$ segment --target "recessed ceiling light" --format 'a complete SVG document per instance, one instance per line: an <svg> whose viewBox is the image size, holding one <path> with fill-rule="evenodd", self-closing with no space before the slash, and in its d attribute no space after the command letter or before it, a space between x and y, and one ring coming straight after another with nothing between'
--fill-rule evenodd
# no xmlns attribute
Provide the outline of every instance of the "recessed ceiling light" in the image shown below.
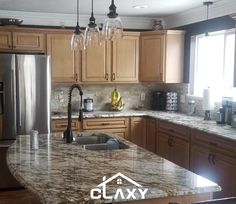
<svg viewBox="0 0 236 204"><path fill-rule="evenodd" d="M136 5L132 7L135 9L143 9L149 7L146 5Z"/></svg>

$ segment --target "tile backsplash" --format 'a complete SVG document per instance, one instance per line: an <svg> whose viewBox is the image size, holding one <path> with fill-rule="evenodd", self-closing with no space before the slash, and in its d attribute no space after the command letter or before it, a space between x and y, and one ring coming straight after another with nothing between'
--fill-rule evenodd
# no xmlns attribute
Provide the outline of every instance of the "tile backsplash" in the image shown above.
<svg viewBox="0 0 236 204"><path fill-rule="evenodd" d="M83 98L91 97L94 101L94 109L97 110L105 110L105 111L109 110L109 104L111 101L111 93L116 87L120 93L125 104L125 109L134 109L138 107L142 107L146 109L150 109L151 107L152 96L152 92L161 90L166 91L176 91L180 95L185 95L188 90L188 84L166 84L146 83L144 84L117 84L81 85L84 94ZM68 94L70 86L62 85L54 85L52 88L52 95L51 99L52 103L51 108L53 112L67 112ZM72 96L72 111L78 111L80 102L80 99L78 90L74 90ZM184 106L180 105L179 108L181 112ZM140 100L143 99L145 98L145 100Z"/></svg>
<svg viewBox="0 0 236 204"><path fill-rule="evenodd" d="M135 109L138 107L142 107L145 109L151 109L152 95L153 91L174 91L178 93L178 112L187 113L188 107L188 101L192 99L196 101L196 113L193 115L204 116L204 112L202 108L202 97L197 97L189 96L189 84L165 84L147 83L143 84L139 83L140 84L117 84L81 85L84 94L83 99L88 97L93 98L94 104L94 110L99 110L108 111L110 107L111 97L111 93L116 87L121 94L123 101L125 104L125 110ZM52 87L51 108L52 112L66 112L67 110L68 99L69 85L57 85ZM77 112L79 109L80 99L78 90L74 90L72 96L72 111ZM212 116L212 120L216 120L216 114L221 104L220 102L215 103L214 110L210 112ZM141 95L145 95L145 100L141 100ZM236 102L233 105L233 110L236 110Z"/></svg>

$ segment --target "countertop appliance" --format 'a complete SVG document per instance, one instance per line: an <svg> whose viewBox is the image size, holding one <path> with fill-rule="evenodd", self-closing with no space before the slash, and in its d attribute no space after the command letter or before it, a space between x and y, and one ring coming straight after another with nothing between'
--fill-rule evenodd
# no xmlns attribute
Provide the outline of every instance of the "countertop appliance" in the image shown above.
<svg viewBox="0 0 236 204"><path fill-rule="evenodd" d="M166 92L164 91L155 91L157 92L153 92L152 107L153 110L166 110Z"/></svg>
<svg viewBox="0 0 236 204"><path fill-rule="evenodd" d="M91 98L85 98L84 101L84 111L87 112L92 112L93 110L93 99Z"/></svg>
<svg viewBox="0 0 236 204"><path fill-rule="evenodd" d="M50 60L49 56L43 55L19 54L0 54L0 128L0 152L6 152L7 146L6 144L10 144L16 137L16 135L29 134L31 130L36 130L40 133L50 133L50 106L51 84L51 77ZM0 180L0 189L12 187L15 185L10 184L12 179L5 171L1 169L6 169L5 162L0 161L0 179L9 177L9 182ZM3 159L1 154L1 160Z"/></svg>

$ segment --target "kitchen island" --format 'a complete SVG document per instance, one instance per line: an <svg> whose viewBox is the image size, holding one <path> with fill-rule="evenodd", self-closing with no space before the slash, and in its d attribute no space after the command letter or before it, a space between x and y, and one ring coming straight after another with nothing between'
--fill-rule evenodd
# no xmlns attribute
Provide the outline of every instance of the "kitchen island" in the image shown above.
<svg viewBox="0 0 236 204"><path fill-rule="evenodd" d="M44 204L54 203L112 203L130 201L133 203L157 203L181 202L181 204L191 203L193 201L209 199L212 193L220 190L220 187L216 184L172 163L165 159L114 135L111 135L130 147L126 149L112 150L102 150L98 151L86 150L75 142L71 144L66 144L62 139L61 134L38 135L38 149L32 149L30 143L30 136L26 135L18 136L16 141L9 147L7 159L10 170L19 182L27 188L38 195ZM98 198L103 197L97 200L91 200L91 194ZM103 191L102 196L98 189L102 186ZM104 191L104 182L107 185ZM118 193L116 189L120 189ZM95 191L90 190L95 189Z"/></svg>

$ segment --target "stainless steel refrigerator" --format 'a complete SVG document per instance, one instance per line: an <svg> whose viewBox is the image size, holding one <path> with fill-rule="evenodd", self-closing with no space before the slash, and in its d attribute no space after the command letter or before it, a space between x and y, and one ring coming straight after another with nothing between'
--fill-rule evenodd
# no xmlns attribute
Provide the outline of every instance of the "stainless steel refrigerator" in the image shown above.
<svg viewBox="0 0 236 204"><path fill-rule="evenodd" d="M31 130L38 130L39 133L50 133L50 105L51 83L51 79L50 60L49 56L44 55L14 54L0 54L0 142L1 160L5 158L6 149L18 135L29 134ZM11 182L7 176L2 174L2 169L8 168L4 165L5 161L0 161L0 189L15 186L14 182Z"/></svg>

